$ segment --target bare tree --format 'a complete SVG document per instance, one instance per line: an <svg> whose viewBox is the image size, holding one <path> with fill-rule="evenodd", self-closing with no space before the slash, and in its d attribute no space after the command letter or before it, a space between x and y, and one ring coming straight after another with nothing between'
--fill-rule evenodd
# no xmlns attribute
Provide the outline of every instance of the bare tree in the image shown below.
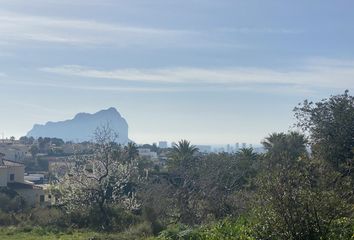
<svg viewBox="0 0 354 240"><path fill-rule="evenodd" d="M136 209L140 207L135 196L134 182L138 181L138 172L136 159L125 159L127 155L123 147L115 142L117 136L108 125L98 128L95 132L95 140L92 145L93 154L87 155L77 155L71 160L74 164L61 182L62 194L61 200L65 208L69 211L91 208L96 208L99 212L99 217L102 224L102 228L109 228L110 223L109 212L110 206L118 206L128 210Z"/></svg>

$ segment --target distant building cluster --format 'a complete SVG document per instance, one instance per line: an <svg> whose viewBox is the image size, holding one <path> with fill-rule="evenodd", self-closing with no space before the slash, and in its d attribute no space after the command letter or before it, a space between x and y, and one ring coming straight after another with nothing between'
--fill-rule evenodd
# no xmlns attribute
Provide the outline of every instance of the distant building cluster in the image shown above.
<svg viewBox="0 0 354 240"><path fill-rule="evenodd" d="M204 153L220 153L224 152L231 153L235 153L239 151L240 149L245 148L252 148L257 152L262 152L264 148L260 147L256 147L256 148L251 144L243 142L242 143L236 142L235 144L217 145L196 145L196 146L199 150L199 152ZM177 143L173 142L172 141L170 145L167 141L159 141L158 143L158 147L162 149L167 149L165 148L171 147Z"/></svg>
<svg viewBox="0 0 354 240"><path fill-rule="evenodd" d="M164 149L168 148L168 142L166 141L159 141L158 147Z"/></svg>
<svg viewBox="0 0 354 240"><path fill-rule="evenodd" d="M154 159L158 159L158 157L157 152L155 152L148 148L138 148L139 156L154 160Z"/></svg>
<svg viewBox="0 0 354 240"><path fill-rule="evenodd" d="M29 137L22 137L17 140L14 138L0 140L0 187L7 187L12 189L22 196L32 205L39 205L56 204L58 197L48 187L49 181L56 183L60 177L64 176L68 170L74 163L70 161L68 157L78 153L82 155L88 155L92 154L92 144L85 142L80 143L66 142L60 139L54 138L40 138L36 139ZM168 162L170 150L174 145L179 143L162 140L155 143L138 145L137 150L139 156L154 165L154 169L163 169ZM196 145L200 154L217 153L236 153L243 148L253 148L253 144L241 143L237 142L233 144L219 145ZM255 152L263 152L262 147L254 148ZM149 171L145 172L148 176Z"/></svg>

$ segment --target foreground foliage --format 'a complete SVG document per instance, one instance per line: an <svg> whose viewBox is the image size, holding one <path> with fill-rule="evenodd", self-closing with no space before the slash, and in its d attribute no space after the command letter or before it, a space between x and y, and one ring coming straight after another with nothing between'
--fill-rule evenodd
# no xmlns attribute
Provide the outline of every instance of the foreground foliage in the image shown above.
<svg viewBox="0 0 354 240"><path fill-rule="evenodd" d="M166 165L160 165L139 156L136 145L132 143L124 147L114 144L114 135L107 126L96 131L96 142L92 143L90 154L74 156L71 162L70 169L64 177L60 178L57 195L60 200L58 206L45 208L41 207L32 209L26 206L25 201L15 193L3 188L0 194L0 226L8 226L0 231L0 239L118 239L145 239L176 240L183 239L208 240L225 239L254 240L259 239L280 240L284 239L295 240L354 240L354 177L353 173L354 147L354 99L346 90L345 94L330 97L315 104L307 101L295 109L298 125L304 132L272 133L263 140L264 153L255 153L252 148L242 149L236 153L203 154L188 141L182 140L171 149L156 149L167 158Z"/></svg>
<svg viewBox="0 0 354 240"><path fill-rule="evenodd" d="M69 230L61 231L52 229L48 229L39 227L26 227L22 228L14 227L8 228L0 228L0 239L7 240L24 240L22 239L31 240L85 240L113 240L117 239L122 240L147 239L143 236L139 236L129 233L109 233L95 232L91 230Z"/></svg>

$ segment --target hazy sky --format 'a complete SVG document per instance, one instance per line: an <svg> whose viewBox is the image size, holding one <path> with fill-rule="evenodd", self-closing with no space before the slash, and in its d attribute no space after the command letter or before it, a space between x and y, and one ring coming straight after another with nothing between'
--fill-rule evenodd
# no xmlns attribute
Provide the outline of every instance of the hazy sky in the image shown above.
<svg viewBox="0 0 354 240"><path fill-rule="evenodd" d="M71 118L78 112L95 112L103 108L116 107L129 124L129 137L139 143L162 140L175 141L185 137L196 144L215 144L240 142L257 143L268 134L275 131L287 131L294 122L292 108L306 98L316 100L335 94L343 93L345 89L354 90L354 0L296 0L132 0L0 0L0 133L17 136L25 135L34 123L43 123Z"/></svg>

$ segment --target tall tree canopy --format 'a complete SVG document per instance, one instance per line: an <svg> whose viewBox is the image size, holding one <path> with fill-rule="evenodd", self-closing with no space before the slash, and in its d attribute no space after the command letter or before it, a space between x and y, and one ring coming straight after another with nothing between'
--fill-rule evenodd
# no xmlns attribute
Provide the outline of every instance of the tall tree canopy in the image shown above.
<svg viewBox="0 0 354 240"><path fill-rule="evenodd" d="M266 160L268 167L272 168L278 165L290 165L302 155L306 154L306 145L307 141L304 135L297 132L291 132L287 134L283 133L272 133L262 141L262 143L267 152L266 155L267 155Z"/></svg>
<svg viewBox="0 0 354 240"><path fill-rule="evenodd" d="M293 110L298 121L297 126L301 128L309 134L310 139L314 156L321 158L327 161L336 169L347 174L351 172L354 154L353 150L354 148L354 97L349 95L349 91L347 89L344 94L333 96L315 103L306 100Z"/></svg>

